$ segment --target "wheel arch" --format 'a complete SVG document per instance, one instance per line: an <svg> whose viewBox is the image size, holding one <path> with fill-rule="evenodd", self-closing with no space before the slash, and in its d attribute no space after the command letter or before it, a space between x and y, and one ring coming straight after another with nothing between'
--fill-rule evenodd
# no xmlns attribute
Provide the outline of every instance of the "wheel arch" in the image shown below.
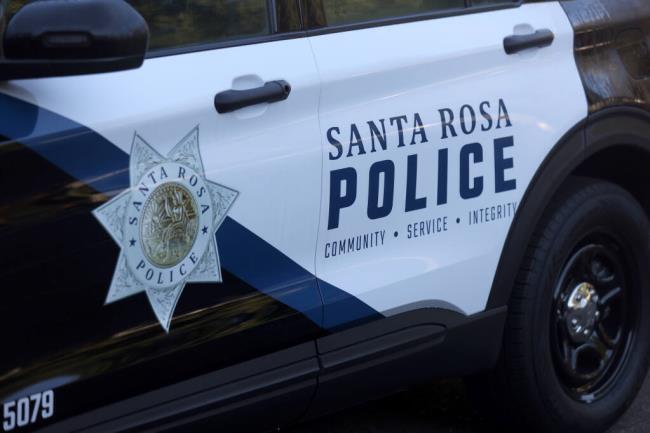
<svg viewBox="0 0 650 433"><path fill-rule="evenodd" d="M505 306L509 301L517 272L521 265L528 243L546 208L568 178L573 175L587 176L609 181L618 184L635 196L650 217L650 193L644 191L645 184L650 186L650 112L634 107L608 108L591 115L568 131L554 147L537 170L521 201L505 242L494 278L486 309L488 310ZM615 165L614 169L610 169L611 164Z"/></svg>

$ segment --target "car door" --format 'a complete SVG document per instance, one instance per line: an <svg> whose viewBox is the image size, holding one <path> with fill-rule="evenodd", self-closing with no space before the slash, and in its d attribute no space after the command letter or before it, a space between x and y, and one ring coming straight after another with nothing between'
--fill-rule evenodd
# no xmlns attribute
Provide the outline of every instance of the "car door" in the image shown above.
<svg viewBox="0 0 650 433"><path fill-rule="evenodd" d="M6 430L50 427L59 431L136 428L147 425L201 420L201 408L222 414L226 406L240 409L272 388L275 398L257 417L228 417L221 425L225 429L259 423L267 427L284 423L304 410L315 386L317 367L313 339L321 333L322 303L316 282L314 259L321 195L321 152L317 113L319 80L309 42L301 37L297 4L249 0L235 2L218 0L158 1L135 0L130 2L148 21L151 37L148 57L140 69L114 73L0 82L0 284L4 297L0 303L3 355L0 364L0 400L4 401ZM44 412L34 406L46 394L48 410ZM14 13L25 2L9 3Z"/></svg>
<svg viewBox="0 0 650 433"><path fill-rule="evenodd" d="M320 116L324 158L322 211L317 249L317 276L325 282L325 325L340 327L369 316L367 308L345 316L335 314L336 296L328 296L327 287L336 287L385 317L420 308L440 308L467 315L484 311L507 233L525 190L543 160L560 138L587 115L586 101L573 56L573 30L559 2L432 0L324 0L307 3L311 43L323 83Z"/></svg>

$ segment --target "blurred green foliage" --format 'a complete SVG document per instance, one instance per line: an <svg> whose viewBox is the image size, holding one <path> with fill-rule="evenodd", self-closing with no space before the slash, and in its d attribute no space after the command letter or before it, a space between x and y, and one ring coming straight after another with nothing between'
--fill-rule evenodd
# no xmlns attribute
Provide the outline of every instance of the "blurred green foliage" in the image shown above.
<svg viewBox="0 0 650 433"><path fill-rule="evenodd" d="M264 35L270 33L266 0L126 0L143 15L149 25L151 37L150 42L151 49L185 46L194 44L216 42Z"/></svg>
<svg viewBox="0 0 650 433"><path fill-rule="evenodd" d="M8 18L12 17L22 6L28 2L28 0L11 0L9 1L8 10Z"/></svg>
<svg viewBox="0 0 650 433"><path fill-rule="evenodd" d="M464 8L465 4L465 0L323 0L324 11L326 19L327 25L338 25L384 18L391 17L397 17L442 10Z"/></svg>

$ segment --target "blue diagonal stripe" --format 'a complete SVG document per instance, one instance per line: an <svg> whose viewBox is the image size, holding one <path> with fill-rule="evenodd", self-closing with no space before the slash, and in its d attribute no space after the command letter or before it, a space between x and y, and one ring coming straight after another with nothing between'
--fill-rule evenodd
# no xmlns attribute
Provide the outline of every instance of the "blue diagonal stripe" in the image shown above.
<svg viewBox="0 0 650 433"><path fill-rule="evenodd" d="M255 234L228 216L217 232L217 239L222 267L227 271L256 289L300 312L324 329L337 329L353 324L381 317L374 309L339 288L317 279L309 272ZM117 193L129 187L129 155L92 129L45 109L19 99L0 93L0 135L25 145L69 175L104 193Z"/></svg>

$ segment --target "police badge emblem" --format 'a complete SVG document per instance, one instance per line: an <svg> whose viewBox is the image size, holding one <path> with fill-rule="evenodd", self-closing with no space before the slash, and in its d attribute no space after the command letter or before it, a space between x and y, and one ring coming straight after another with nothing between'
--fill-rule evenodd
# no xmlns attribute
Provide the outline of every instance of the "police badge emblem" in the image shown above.
<svg viewBox="0 0 650 433"><path fill-rule="evenodd" d="M222 278L216 239L216 232L238 195L237 191L206 179L199 148L199 130L198 125L176 145L166 157L162 156L136 133L133 140L130 158L130 187L92 213L111 235L121 250L106 300L106 305L144 291L160 324L168 332L175 307L187 282L221 282Z"/></svg>

